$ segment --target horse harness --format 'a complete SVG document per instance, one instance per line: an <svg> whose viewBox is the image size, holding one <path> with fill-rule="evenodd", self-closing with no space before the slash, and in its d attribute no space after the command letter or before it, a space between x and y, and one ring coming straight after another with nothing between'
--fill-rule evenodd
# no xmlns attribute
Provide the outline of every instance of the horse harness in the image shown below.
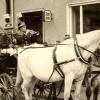
<svg viewBox="0 0 100 100"><path fill-rule="evenodd" d="M49 78L48 81L49 82L55 70L56 71L57 71L60 76L60 77L64 79L65 77L65 76L60 66L61 65L67 63L69 63L75 61L76 59L74 58L70 60L66 60L62 62L58 62L57 59L56 55L57 45L56 45L54 50L53 51L52 60L53 58L54 65L52 73ZM77 57L77 60L78 58L80 62L81 61L83 63L88 65L89 66L87 70L89 77L91 76L91 63L90 65L91 61L91 58L87 59L89 60L84 59L84 58L81 53L80 48L89 52L96 56L98 55L96 55L92 52L78 45L77 40L75 40L74 44L75 52ZM99 67L100 67L99 65L93 64L94 66ZM58 45L60 45L59 43Z"/></svg>

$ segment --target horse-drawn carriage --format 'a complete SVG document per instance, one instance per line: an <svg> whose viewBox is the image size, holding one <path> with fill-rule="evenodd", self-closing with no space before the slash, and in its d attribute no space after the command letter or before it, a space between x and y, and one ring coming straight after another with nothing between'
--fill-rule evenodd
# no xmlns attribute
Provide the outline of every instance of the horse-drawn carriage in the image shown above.
<svg viewBox="0 0 100 100"><path fill-rule="evenodd" d="M17 61L19 65L18 65L22 74L24 84L22 89L26 99L30 99L30 94L28 94L27 88L31 89L30 88L25 86L30 86L34 84L34 89L33 87L31 93L36 99L36 100L40 100L42 98L49 100L52 96L52 95L56 98L59 94L65 82L65 87L64 100L68 100L70 91L71 85L74 79L76 79L76 91L75 89L76 97L74 98L78 98L79 97L82 80L87 68L85 67L90 66L97 66L96 64L92 63L91 62L90 56L91 54L95 56L100 57L100 54L99 56L93 53L97 48L98 41L100 40L99 37L100 37L99 34L100 33L97 31L92 32L91 34L91 32L81 36L80 34L78 37L78 41L80 41L79 45L78 45L75 40L75 44L73 46L73 40L71 39L63 41L62 43L55 46L54 47L55 44L45 47L45 49L43 45L37 45L37 47L34 47L34 45L30 47L30 46L23 48L25 47L16 47L14 46L9 48L9 43L7 43L7 47L3 46L1 46L0 59L0 97L4 100L15 100L16 92L14 88L15 80L19 81L16 79L17 69ZM57 93L55 83L55 81L59 81L62 80L66 80L62 82ZM31 82L31 78L33 79L37 78L43 81L35 80L37 81L34 80L35 83L30 84ZM89 83L88 86L86 93L87 91L87 94L91 95L88 91L89 91L91 87ZM86 38L87 36L89 37L88 42L86 42ZM91 72L90 67L88 67L89 69L89 73ZM17 58L17 56L20 52L19 58ZM87 84L89 80L88 81L89 76L87 79ZM32 65L36 66L35 69ZM43 59L41 59L41 56L43 56ZM43 73L44 70L47 73ZM34 58L34 61L31 60ZM61 67L61 68L59 67L60 65ZM35 75L35 77L32 76ZM27 84L25 83L26 81L27 83ZM18 50L20 49L21 51ZM10 51L12 50L13 52ZM29 57L31 58L26 58ZM82 68L82 72L81 70ZM75 77L74 75L75 73Z"/></svg>
<svg viewBox="0 0 100 100"><path fill-rule="evenodd" d="M12 34L7 35L3 29L0 31L0 99L9 100L14 100L12 99L13 97L13 91L15 79L17 70L17 59L12 55L11 57L10 53L4 52L6 53L2 53L2 49L3 51L4 49L6 50L8 49L10 44L11 44L12 41L10 40L9 35L11 38Z"/></svg>

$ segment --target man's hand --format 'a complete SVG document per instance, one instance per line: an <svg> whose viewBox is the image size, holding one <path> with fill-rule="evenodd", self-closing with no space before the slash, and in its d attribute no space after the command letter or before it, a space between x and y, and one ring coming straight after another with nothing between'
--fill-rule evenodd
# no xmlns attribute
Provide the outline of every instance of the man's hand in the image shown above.
<svg viewBox="0 0 100 100"><path fill-rule="evenodd" d="M32 31L31 34L34 35L39 35L39 32L37 31Z"/></svg>
<svg viewBox="0 0 100 100"><path fill-rule="evenodd" d="M39 33L39 32L35 32L35 33L38 37Z"/></svg>

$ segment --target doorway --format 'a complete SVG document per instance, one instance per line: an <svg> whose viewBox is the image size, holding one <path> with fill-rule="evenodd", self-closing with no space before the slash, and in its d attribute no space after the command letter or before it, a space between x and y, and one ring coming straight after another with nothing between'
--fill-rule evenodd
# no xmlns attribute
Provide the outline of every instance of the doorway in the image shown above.
<svg viewBox="0 0 100 100"><path fill-rule="evenodd" d="M43 43L43 17L42 19L43 12L41 11L38 11L34 12L28 12L22 13L23 19L25 21L26 25L27 28L35 31L39 32L39 36L37 38L33 38L36 39L34 41L38 43Z"/></svg>

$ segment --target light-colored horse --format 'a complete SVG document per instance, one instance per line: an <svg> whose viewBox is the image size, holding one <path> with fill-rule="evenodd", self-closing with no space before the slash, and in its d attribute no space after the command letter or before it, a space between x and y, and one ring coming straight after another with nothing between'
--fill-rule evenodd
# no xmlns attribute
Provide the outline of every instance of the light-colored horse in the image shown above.
<svg viewBox="0 0 100 100"><path fill-rule="evenodd" d="M22 88L23 92L25 96L25 99L28 100L32 99L32 88L34 85L36 81L36 77L37 78L43 81L48 81L49 77L50 78L49 82L53 82L57 81L62 80L61 76L59 75L57 71L54 71L54 72L51 78L50 77L52 73L54 65L54 62L52 56L53 56L53 52L55 48L56 47L49 47L45 48L41 48L33 49L32 48L24 50L23 52L19 54L18 59L18 68L16 82L16 87L20 85L23 79ZM77 58L74 47L74 41L73 39L69 39L62 42L60 43L63 44L70 44L68 45L59 45L57 46L56 55L57 61L60 62L67 60L75 59L75 61L67 63L60 65L61 68L65 76L65 83L64 96L64 100L68 100L70 95L71 88L73 80L76 79L76 84L75 82L76 87L74 100L79 100L81 87L82 82L84 78L85 73L88 67L88 65L83 63ZM89 32L85 34L79 35L77 36L78 44L86 49L91 50L89 51L93 52L97 49L100 39L100 30L96 30L96 31ZM84 59L88 60L88 59L91 55L91 53L90 53L85 50L82 50L81 48L81 52L84 58Z"/></svg>

